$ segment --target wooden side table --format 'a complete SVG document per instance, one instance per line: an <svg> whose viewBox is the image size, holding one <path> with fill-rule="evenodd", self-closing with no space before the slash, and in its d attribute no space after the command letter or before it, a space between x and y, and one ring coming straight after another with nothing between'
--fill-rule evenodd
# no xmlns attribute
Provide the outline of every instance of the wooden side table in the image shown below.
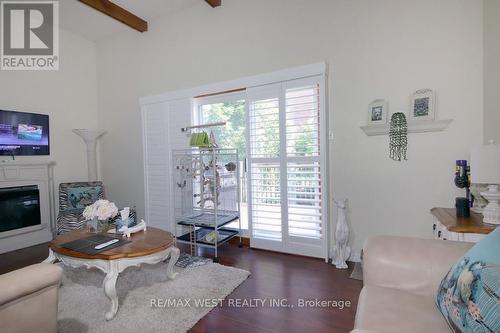
<svg viewBox="0 0 500 333"><path fill-rule="evenodd" d="M434 217L433 230L434 238L438 239L471 242L478 242L488 234L495 229L494 225L485 224L482 222L483 218L482 214L476 213L471 211L471 216L468 218L457 218L455 208L435 208L437 207L431 209L431 213Z"/></svg>

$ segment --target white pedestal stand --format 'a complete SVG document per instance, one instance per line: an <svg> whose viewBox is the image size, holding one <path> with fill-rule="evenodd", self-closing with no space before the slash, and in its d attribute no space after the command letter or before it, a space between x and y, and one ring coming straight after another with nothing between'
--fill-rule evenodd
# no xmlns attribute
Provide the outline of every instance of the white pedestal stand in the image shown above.
<svg viewBox="0 0 500 333"><path fill-rule="evenodd" d="M88 169L88 181L92 182L93 181L97 181L97 169L96 148L98 139L107 132L104 130L77 129L73 129L73 132L78 135L83 139L86 144L87 159Z"/></svg>

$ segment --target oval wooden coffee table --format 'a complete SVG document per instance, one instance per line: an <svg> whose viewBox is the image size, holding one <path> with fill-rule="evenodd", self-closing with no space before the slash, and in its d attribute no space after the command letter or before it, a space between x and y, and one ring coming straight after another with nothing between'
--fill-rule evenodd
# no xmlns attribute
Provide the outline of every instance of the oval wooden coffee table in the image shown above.
<svg viewBox="0 0 500 333"><path fill-rule="evenodd" d="M118 299L116 291L116 282L119 274L127 268L133 266L139 266L142 264L155 264L170 258L166 271L166 276L170 279L174 279L177 274L173 272L173 268L179 257L180 251L175 246L175 239L171 233L157 228L148 227L146 231L142 231L131 235L130 242L94 255L91 255L62 247L61 244L90 236L96 234L88 233L82 230L77 230L57 236L53 241L49 243L49 257L43 262L52 263L58 260L64 264L75 268L83 266L89 268L94 267L99 269L106 274L103 283L104 292L111 302L111 307L105 316L107 320L113 319L118 310Z"/></svg>

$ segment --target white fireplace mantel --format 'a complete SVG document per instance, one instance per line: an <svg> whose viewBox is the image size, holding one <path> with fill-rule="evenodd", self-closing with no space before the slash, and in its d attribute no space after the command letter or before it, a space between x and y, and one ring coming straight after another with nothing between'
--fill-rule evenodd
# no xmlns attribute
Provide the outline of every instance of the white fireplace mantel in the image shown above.
<svg viewBox="0 0 500 333"><path fill-rule="evenodd" d="M52 161L0 161L0 188L24 186L34 185L38 186L40 198L40 202L41 224L14 230L0 232L0 253L7 252L42 243L52 240L55 227L55 205L53 177L53 167L56 163Z"/></svg>

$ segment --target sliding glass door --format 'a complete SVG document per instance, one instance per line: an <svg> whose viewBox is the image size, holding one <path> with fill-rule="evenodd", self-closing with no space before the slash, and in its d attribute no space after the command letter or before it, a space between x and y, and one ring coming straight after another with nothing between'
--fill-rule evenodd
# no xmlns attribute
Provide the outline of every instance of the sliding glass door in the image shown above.
<svg viewBox="0 0 500 333"><path fill-rule="evenodd" d="M324 81L323 76L290 81L247 89L246 99L247 117L247 137L249 218L252 247L317 257L327 257L327 200L323 186L328 186L326 171L324 167L327 158L326 121L324 106Z"/></svg>

